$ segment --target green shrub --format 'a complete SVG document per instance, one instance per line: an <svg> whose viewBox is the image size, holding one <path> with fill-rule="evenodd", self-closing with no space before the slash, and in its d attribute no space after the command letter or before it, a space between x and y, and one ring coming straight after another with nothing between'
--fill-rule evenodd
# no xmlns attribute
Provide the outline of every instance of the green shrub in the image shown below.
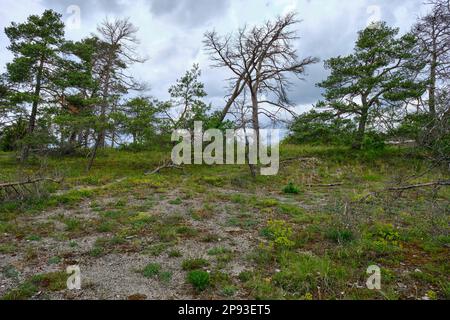
<svg viewBox="0 0 450 320"><path fill-rule="evenodd" d="M156 263L150 263L144 268L142 272L145 278L152 278L157 276L160 274L161 270L161 265Z"/></svg>
<svg viewBox="0 0 450 320"><path fill-rule="evenodd" d="M190 284L192 284L195 289L200 292L200 291L204 291L210 284L210 276L208 272L196 270L188 273L187 280Z"/></svg>
<svg viewBox="0 0 450 320"><path fill-rule="evenodd" d="M286 194L298 194L300 193L300 189L297 187L291 182L283 189L283 192Z"/></svg>
<svg viewBox="0 0 450 320"><path fill-rule="evenodd" d="M382 247L391 245L392 246L399 246L400 244L400 234L395 228L392 224L378 224L378 225L374 227L371 233L372 238L373 238L378 245L382 246Z"/></svg>
<svg viewBox="0 0 450 320"><path fill-rule="evenodd" d="M292 228L288 226L287 222L282 220L268 220L268 226L261 232L265 235L270 239L270 247L274 248L283 249L287 249L292 247L296 244L292 240L293 233Z"/></svg>
<svg viewBox="0 0 450 320"><path fill-rule="evenodd" d="M385 137L380 134L373 132L368 132L364 138L363 143L363 149L366 150L381 150L385 149L386 146L385 141Z"/></svg>

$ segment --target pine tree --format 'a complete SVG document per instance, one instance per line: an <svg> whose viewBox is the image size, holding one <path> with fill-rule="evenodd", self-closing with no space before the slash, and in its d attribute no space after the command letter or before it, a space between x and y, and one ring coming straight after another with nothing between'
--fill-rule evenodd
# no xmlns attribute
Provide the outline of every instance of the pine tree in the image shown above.
<svg viewBox="0 0 450 320"><path fill-rule="evenodd" d="M325 62L325 67L331 71L331 75L323 82L317 85L325 90L324 96L325 101L319 103L318 107L330 109L338 116L346 115L356 117L358 121L358 128L353 144L353 148L361 150L366 132L368 121L374 108L402 102L415 98L419 98L424 92L424 84L414 80L414 73L422 67L417 65L414 59L413 50L418 42L411 33L398 38L399 29L389 27L385 22L371 25L364 30L360 31L353 54L342 57L331 58Z"/></svg>
<svg viewBox="0 0 450 320"><path fill-rule="evenodd" d="M8 48L14 55L13 61L7 65L7 76L9 81L14 84L18 92L15 97L23 103L31 105L31 112L29 116L27 130L27 136L24 142L21 155L21 161L26 161L29 155L30 147L34 144L33 137L36 127L39 110L40 105L51 95L53 86L55 79L55 71L61 63L61 58L60 56L61 48L64 43L64 24L61 20L61 15L51 10L47 10L41 16L35 15L28 17L27 21L23 23L17 23L13 22L10 27L5 28L5 32L11 43Z"/></svg>
<svg viewBox="0 0 450 320"><path fill-rule="evenodd" d="M180 79L178 79L176 84L170 87L169 92L172 99L171 103L175 110L175 116L171 117L172 127L175 129L183 128L184 129L192 129L194 125L194 121L207 121L207 114L211 108L203 102L203 98L207 96L207 94L204 89L204 84L199 79L201 75L201 71L198 64L194 64L192 68L186 72L184 76Z"/></svg>

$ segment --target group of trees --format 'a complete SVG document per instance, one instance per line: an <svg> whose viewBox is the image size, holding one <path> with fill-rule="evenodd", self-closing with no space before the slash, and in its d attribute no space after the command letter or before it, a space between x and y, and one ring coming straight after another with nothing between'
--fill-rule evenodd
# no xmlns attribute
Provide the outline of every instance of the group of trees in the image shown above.
<svg viewBox="0 0 450 320"><path fill-rule="evenodd" d="M195 121L202 121L210 128L254 128L258 142L260 128L268 121L280 121L280 113L293 115L290 140L296 142L317 142L350 144L356 149L364 148L368 139L374 136L398 136L416 140L428 147L436 148L445 156L449 146L450 0L433 0L431 12L418 20L409 33L399 36L399 30L384 23L375 23L359 33L353 54L328 59L324 67L330 71L329 78L317 85L323 89L323 101L318 102L314 111L298 116L294 112L294 105L287 96L294 77L301 78L308 66L319 61L314 57L299 57L296 50L297 35L294 28L298 22L295 14L291 13L258 26L245 27L226 35L219 35L214 31L205 33L204 46L215 67L229 71L229 94L224 107L219 110L204 102L207 93L200 80L201 70L196 64L169 89L170 101L160 101L149 96L147 85L136 81L130 72L130 66L146 62L137 53L137 28L127 19L106 20L98 26L96 34L76 42L66 40L61 15L51 10L30 17L24 23L13 23L4 30L10 41L9 49L15 56L0 79L0 148L4 150L16 150L21 161L26 162L31 153L55 151L66 153L89 149L89 168L100 148L124 145L146 146L163 142L169 143L171 130L182 128L192 129Z"/></svg>
<svg viewBox="0 0 450 320"><path fill-rule="evenodd" d="M432 9L427 15L419 19L408 34L399 36L399 29L389 27L386 23L375 23L359 33L353 54L329 59L325 62L325 66L330 72L329 78L317 85L324 90L324 100L317 103L314 110L296 118L291 127L291 140L307 142L350 143L356 149L361 149L372 141L373 135L380 138L414 139L421 145L432 149L448 159L450 152L450 106L449 102L450 66L450 0L435 0L430 2Z"/></svg>
<svg viewBox="0 0 450 320"><path fill-rule="evenodd" d="M23 23L13 23L4 30L11 43L8 49L15 55L1 79L0 88L0 148L4 150L17 150L20 161L25 162L31 153L54 151L69 153L83 148L90 151L90 167L99 148L118 146L123 141L137 145L144 145L155 141L155 136L164 134L175 128L190 126L196 120L207 120L210 107L201 100L207 95L199 81L200 71L197 64L169 90L172 100L163 103L147 95L147 84L137 82L129 72L130 66L146 61L137 55L137 29L128 19L106 20L97 27L97 34L77 42L65 40L64 27L61 15L49 9L41 15L32 15ZM180 117L173 110L179 107L184 107Z"/></svg>

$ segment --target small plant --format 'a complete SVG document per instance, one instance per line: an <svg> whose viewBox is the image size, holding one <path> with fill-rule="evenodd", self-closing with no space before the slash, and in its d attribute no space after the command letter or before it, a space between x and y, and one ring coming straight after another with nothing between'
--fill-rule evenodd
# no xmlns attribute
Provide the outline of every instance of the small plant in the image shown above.
<svg viewBox="0 0 450 320"><path fill-rule="evenodd" d="M171 281L173 274L171 271L162 271L162 267L160 264L156 263L150 263L141 271L144 277L149 278L157 278L164 283L168 283Z"/></svg>
<svg viewBox="0 0 450 320"><path fill-rule="evenodd" d="M183 235L187 237L193 237L197 235L198 233L199 232L195 229L187 226L181 226L176 229L177 234Z"/></svg>
<svg viewBox="0 0 450 320"><path fill-rule="evenodd" d="M99 257L103 255L105 251L105 249L101 246L94 246L94 248L93 248L89 251L89 255L93 257Z"/></svg>
<svg viewBox="0 0 450 320"><path fill-rule="evenodd" d="M182 257L182 253L178 250L171 250L168 254L169 257L171 258L175 258Z"/></svg>
<svg viewBox="0 0 450 320"><path fill-rule="evenodd" d="M105 233L111 232L113 226L111 222L102 222L96 229L98 232Z"/></svg>
<svg viewBox="0 0 450 320"><path fill-rule="evenodd" d="M206 235L202 237L201 241L207 243L211 243L220 241L219 240L219 236L214 234L206 234Z"/></svg>
<svg viewBox="0 0 450 320"><path fill-rule="evenodd" d="M4 274L6 278L11 279L16 279L19 277L19 273L15 267L11 265L7 265L2 269L2 273Z"/></svg>
<svg viewBox="0 0 450 320"><path fill-rule="evenodd" d="M279 201L275 199L266 199L259 201L257 204L258 207L263 208L270 208L275 207L279 205Z"/></svg>
<svg viewBox="0 0 450 320"><path fill-rule="evenodd" d="M341 244L349 243L355 239L354 235L352 231L347 229L330 228L326 233L326 238L336 243Z"/></svg>
<svg viewBox="0 0 450 320"><path fill-rule="evenodd" d="M209 263L207 260L200 258L196 259L188 259L183 261L182 265L182 269L186 271L200 269L209 265Z"/></svg>
<svg viewBox="0 0 450 320"><path fill-rule="evenodd" d="M66 231L72 232L70 231L76 231L80 229L81 227L81 222L79 220L75 219L68 219L63 222L66 224Z"/></svg>
<svg viewBox="0 0 450 320"><path fill-rule="evenodd" d="M26 238L27 242L28 241L36 242L41 240L42 238L40 236L36 235L31 235Z"/></svg>
<svg viewBox="0 0 450 320"><path fill-rule="evenodd" d="M308 294L307 292L304 296L303 294L302 300L311 301L313 300L313 296L312 294L308 292Z"/></svg>
<svg viewBox="0 0 450 320"><path fill-rule="evenodd" d="M237 290L236 287L235 287L231 285L227 285L222 288L222 294L227 297L231 297L235 295Z"/></svg>
<svg viewBox="0 0 450 320"><path fill-rule="evenodd" d="M287 204L283 203L278 206L278 211L283 214L289 215L293 217L296 217L304 215L305 213L304 209L303 209L297 205Z"/></svg>
<svg viewBox="0 0 450 320"><path fill-rule="evenodd" d="M78 243L75 241L71 241L70 240L69 245L71 248L75 248L78 247Z"/></svg>
<svg viewBox="0 0 450 320"><path fill-rule="evenodd" d="M437 293L431 290L429 290L426 294L426 298L430 300L436 300L438 299L438 295L436 294Z"/></svg>
<svg viewBox="0 0 450 320"><path fill-rule="evenodd" d="M153 278L159 275L161 271L161 265L156 263L150 263L143 269L142 274L147 278Z"/></svg>
<svg viewBox="0 0 450 320"><path fill-rule="evenodd" d="M182 200L179 198L177 198L177 199L169 201L169 204L174 205L180 205L182 204Z"/></svg>
<svg viewBox="0 0 450 320"><path fill-rule="evenodd" d="M383 224L377 226L375 231L372 234L372 236L375 240L375 244L381 247L392 246L396 247L400 246L400 233L395 229L393 225L389 224Z"/></svg>
<svg viewBox="0 0 450 320"><path fill-rule="evenodd" d="M298 187L293 184L295 183L290 182L283 190L284 193L287 194L298 194L300 193L300 189Z"/></svg>
<svg viewBox="0 0 450 320"><path fill-rule="evenodd" d="M287 249L292 247L296 244L291 240L293 233L292 228L288 226L287 222L280 220L269 220L267 228L262 232L269 237L270 241L270 247L272 248Z"/></svg>
<svg viewBox="0 0 450 320"><path fill-rule="evenodd" d="M48 263L52 265L59 264L61 262L61 258L57 256L53 256L55 257L51 257L48 262L50 262Z"/></svg>
<svg viewBox="0 0 450 320"><path fill-rule="evenodd" d="M251 280L252 276L252 272L248 271L242 271L238 276L239 280L244 283L245 283Z"/></svg>
<svg viewBox="0 0 450 320"><path fill-rule="evenodd" d="M166 272L162 272L159 274L159 278L162 282L166 283L169 283L172 279L173 273L169 271L164 271Z"/></svg>
<svg viewBox="0 0 450 320"><path fill-rule="evenodd" d="M215 256L223 254L226 254L232 252L228 249L223 247L218 247L211 249L208 251L208 255Z"/></svg>
<svg viewBox="0 0 450 320"><path fill-rule="evenodd" d="M204 271L196 270L188 273L187 280L190 284L192 284L195 289L199 292L204 291L210 284L210 274Z"/></svg>
<svg viewBox="0 0 450 320"><path fill-rule="evenodd" d="M146 252L147 253L155 257L157 257L161 255L167 248L167 244L165 243L158 243L160 244L156 244L147 249Z"/></svg>

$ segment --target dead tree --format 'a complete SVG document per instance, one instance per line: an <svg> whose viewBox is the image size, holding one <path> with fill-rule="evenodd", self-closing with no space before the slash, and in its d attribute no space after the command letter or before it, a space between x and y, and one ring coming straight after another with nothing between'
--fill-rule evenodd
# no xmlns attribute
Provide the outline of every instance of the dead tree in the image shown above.
<svg viewBox="0 0 450 320"><path fill-rule="evenodd" d="M97 31L100 36L100 40L96 49L96 56L94 70L95 75L99 83L99 94L101 102L99 108L99 125L94 136L94 142L87 168L88 172L92 166L97 153L98 149L105 146L106 135L108 127L108 114L112 109L118 98L126 94L131 90L144 90L145 87L136 82L132 76L127 73L127 70L132 64L145 62L147 60L138 56L136 47L139 42L136 36L138 29L127 19L117 19L112 21L106 20L98 26Z"/></svg>
<svg viewBox="0 0 450 320"><path fill-rule="evenodd" d="M419 53L426 66L422 71L428 80L428 101L429 113L435 119L437 115L437 93L439 84L448 82L450 78L450 0L432 0L428 2L433 6L431 12L421 18L413 28L413 32L419 40Z"/></svg>
<svg viewBox="0 0 450 320"><path fill-rule="evenodd" d="M137 56L136 46L140 41L135 37L138 30L128 19L117 19L113 21L106 20L98 26L97 30L103 42L100 52L102 56L100 60L100 75L101 96L102 102L100 108L100 118L106 118L107 109L112 107L111 97L118 93L125 94L128 90L139 87L132 77L124 72L131 65L135 63L142 63L146 60ZM102 148L105 144L105 129L101 129L99 136L100 141L99 143Z"/></svg>
<svg viewBox="0 0 450 320"><path fill-rule="evenodd" d="M236 33L220 37L215 31L206 32L204 42L205 48L211 58L214 67L221 68L227 68L232 74L230 81L232 89L222 113L222 121L226 117L237 98L241 96L244 90L248 91L252 112L252 125L256 133L257 145L259 145L259 134L260 124L259 117L262 112L269 115L274 116L281 110L292 113L292 104L289 100L287 93L291 83L289 79L293 75L299 78L304 74L306 66L316 63L318 59L311 57L302 59L297 55L295 43L298 39L297 34L292 28L300 22L296 17L296 13L290 13L285 16L279 17L274 21L268 21L261 26L247 27L240 28Z"/></svg>

